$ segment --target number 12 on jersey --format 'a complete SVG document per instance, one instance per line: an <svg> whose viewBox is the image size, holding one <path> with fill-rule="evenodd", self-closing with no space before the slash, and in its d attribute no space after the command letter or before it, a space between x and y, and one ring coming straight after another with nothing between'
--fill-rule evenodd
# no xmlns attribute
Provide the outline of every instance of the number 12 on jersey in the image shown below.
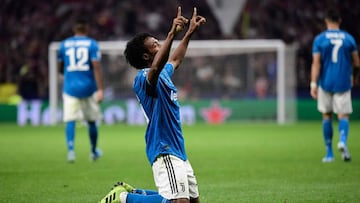
<svg viewBox="0 0 360 203"><path fill-rule="evenodd" d="M73 47L70 48L66 50L66 55L69 59L69 63L67 69L67 71L85 71L89 70L89 64L87 63L89 58L89 52L87 48L83 47L78 47L77 49Z"/></svg>

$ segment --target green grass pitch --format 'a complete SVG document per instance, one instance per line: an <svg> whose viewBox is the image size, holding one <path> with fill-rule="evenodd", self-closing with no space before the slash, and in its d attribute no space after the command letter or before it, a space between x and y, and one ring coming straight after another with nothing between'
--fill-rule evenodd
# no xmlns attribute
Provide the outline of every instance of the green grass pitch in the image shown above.
<svg viewBox="0 0 360 203"><path fill-rule="evenodd" d="M214 126L199 124L183 127L187 153L197 176L202 203L283 202L360 202L360 122L351 122L350 127L349 147L353 159L351 163L342 163L339 152L335 151L335 162L327 164L320 163L325 152L321 130L321 121L280 126L270 123L232 123ZM76 142L76 162L72 164L67 163L64 130L64 125L52 127L19 127L14 124L0 124L0 203L16 202L37 203L95 203L105 195L116 181L122 180L140 188L155 189L151 169L145 155L144 131L146 126L129 126L122 124L111 126L100 126L99 146L105 155L95 163L89 162L89 141L86 127L77 127ZM334 122L334 148L338 140L337 125Z"/></svg>

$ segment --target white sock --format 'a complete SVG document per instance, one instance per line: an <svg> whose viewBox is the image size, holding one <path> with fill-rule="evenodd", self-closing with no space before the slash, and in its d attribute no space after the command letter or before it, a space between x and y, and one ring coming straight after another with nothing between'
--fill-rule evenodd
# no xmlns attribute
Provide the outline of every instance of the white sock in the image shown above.
<svg viewBox="0 0 360 203"><path fill-rule="evenodd" d="M127 196L128 192L121 192L123 193L120 193L119 197L120 195L120 203L126 203Z"/></svg>

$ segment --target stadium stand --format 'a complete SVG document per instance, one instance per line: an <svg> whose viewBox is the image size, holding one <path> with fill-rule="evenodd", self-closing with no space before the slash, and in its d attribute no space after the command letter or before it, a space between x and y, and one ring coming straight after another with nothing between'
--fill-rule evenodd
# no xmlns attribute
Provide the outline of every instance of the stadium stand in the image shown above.
<svg viewBox="0 0 360 203"><path fill-rule="evenodd" d="M30 69L36 72L37 83L41 84L33 94L42 99L48 99L47 87L48 81L48 46L50 41L58 41L71 35L71 25L78 15L88 14L91 18L92 26L91 36L101 41L110 40L124 40L135 33L147 31L159 36L168 30L161 21L168 22L173 16L173 10L178 1L172 0L167 1L159 0L148 1L144 0L95 0L90 2L83 0L53 0L45 1L36 0L32 1L3 1L0 10L0 84L18 84L24 74L24 68ZM322 20L324 8L335 6L340 10L343 20L342 28L355 36L357 43L360 43L360 27L353 24L353 19L360 19L360 2L355 0L342 1L328 0L305 3L301 0L251 0L246 1L242 11L237 20L231 35L223 35L219 23L206 0L200 1L182 1L184 15L190 16L191 9L195 4L208 21L206 28L197 33L194 39L252 39L256 38L275 39L282 39L288 44L298 44L296 65L298 96L308 96L309 80L311 57L312 38L324 28Z"/></svg>

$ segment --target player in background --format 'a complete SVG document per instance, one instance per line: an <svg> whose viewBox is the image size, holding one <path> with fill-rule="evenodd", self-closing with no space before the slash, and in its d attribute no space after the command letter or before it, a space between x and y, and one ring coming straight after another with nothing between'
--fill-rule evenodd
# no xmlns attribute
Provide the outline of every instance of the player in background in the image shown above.
<svg viewBox="0 0 360 203"><path fill-rule="evenodd" d="M188 21L186 18L181 15L181 9L179 6L177 16L173 21L172 26L162 46L155 37L149 34L145 33L138 34L128 42L124 54L128 63L139 71L135 78L133 88L147 118L148 124L145 135L147 156L152 168L156 187L159 191L154 191L135 189L127 184L123 183L117 184L101 201L101 203L119 202L124 203L190 203L199 203L199 195L197 183L194 173L185 151L184 140L181 127L179 107L179 103L177 99L177 90L170 78L179 67L184 57L190 40L196 29L207 21L204 17L197 15L197 9L194 7L193 14L188 29L184 35L178 46L170 56L172 43L176 35L183 30Z"/></svg>
<svg viewBox="0 0 360 203"><path fill-rule="evenodd" d="M338 123L339 141L337 147L341 152L343 161L351 161L350 153L347 145L349 130L349 116L352 112L351 88L352 86L352 67L358 69L360 65L357 46L353 37L348 33L340 29L341 18L336 10L331 9L327 11L325 18L326 30L315 37L313 44L313 54L310 89L311 95L314 99L317 99L317 107L323 118L322 125L323 133L326 149L326 156L321 160L324 162L330 162L334 161L334 156L332 148L333 131L332 120L333 113L337 114Z"/></svg>
<svg viewBox="0 0 360 203"><path fill-rule="evenodd" d="M103 98L103 92L102 69L100 62L101 56L97 41L87 36L89 31L89 26L86 20L82 19L78 19L73 28L74 36L67 38L61 42L58 54L58 65L60 73L63 74L63 119L66 124L66 142L68 151L67 160L70 162L75 162L75 157L74 146L76 121L82 119L87 121L91 148L91 159L95 161L101 156L101 151L97 149L98 133L98 129L96 123L101 117L101 113L99 104Z"/></svg>

